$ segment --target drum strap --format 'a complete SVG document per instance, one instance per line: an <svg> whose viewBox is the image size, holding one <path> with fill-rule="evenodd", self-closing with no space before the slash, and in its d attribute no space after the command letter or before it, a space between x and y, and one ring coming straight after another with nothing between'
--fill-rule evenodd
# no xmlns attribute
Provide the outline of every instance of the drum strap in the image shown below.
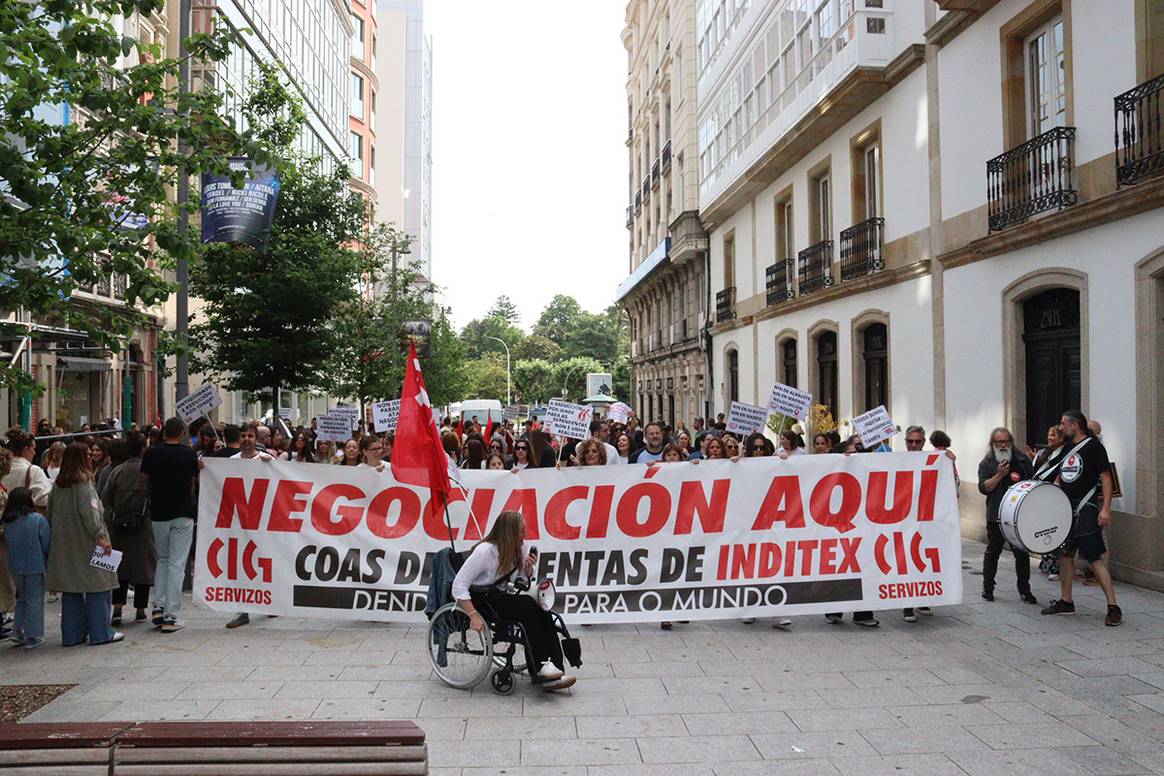
<svg viewBox="0 0 1164 776"><path fill-rule="evenodd" d="M1096 492L1098 485L1096 485L1081 499L1073 510L1073 516L1077 517L1080 510L1084 505L1088 503ZM1092 436L1086 436L1083 440L1073 447L1071 450L1061 457L1061 461L1066 461L1068 457L1077 453L1092 440ZM1046 465L1036 474L1036 478L1041 474L1046 467Z"/></svg>
<svg viewBox="0 0 1164 776"><path fill-rule="evenodd" d="M1073 514L1076 518L1084 505L1088 504L1097 491L1098 485L1092 487L1073 510Z"/></svg>
<svg viewBox="0 0 1164 776"><path fill-rule="evenodd" d="M1057 451L1053 452L1034 475L1034 479L1045 481L1049 481L1053 472L1060 462L1063 457L1064 448L1061 446Z"/></svg>

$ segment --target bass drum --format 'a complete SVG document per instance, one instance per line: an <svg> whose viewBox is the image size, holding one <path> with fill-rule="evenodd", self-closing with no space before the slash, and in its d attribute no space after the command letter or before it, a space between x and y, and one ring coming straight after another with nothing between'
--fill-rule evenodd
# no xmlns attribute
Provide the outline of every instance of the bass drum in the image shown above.
<svg viewBox="0 0 1164 776"><path fill-rule="evenodd" d="M1072 527L1072 512L1069 500L1059 487L1051 483L1029 480L1013 484L1005 494L999 509L1000 527L1005 537L1011 545L1018 549L1037 554L1050 554L1057 550L1068 538Z"/></svg>

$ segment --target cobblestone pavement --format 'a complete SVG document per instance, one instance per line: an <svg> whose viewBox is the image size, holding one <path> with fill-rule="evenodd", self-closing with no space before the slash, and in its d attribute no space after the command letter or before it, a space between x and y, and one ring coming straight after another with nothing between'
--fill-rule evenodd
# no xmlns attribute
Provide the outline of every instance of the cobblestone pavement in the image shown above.
<svg viewBox="0 0 1164 776"><path fill-rule="evenodd" d="M1009 555L1003 558L996 603L979 599L981 544L965 544L966 603L908 625L898 612L881 612L879 629L827 625L821 617L798 617L791 632L733 621L679 626L669 633L650 626L607 626L581 630L585 665L571 694L544 695L523 681L511 697L495 696L486 684L472 692L450 690L432 678L420 627L262 617L234 632L222 628L228 617L187 606L187 630L168 636L129 624L125 644L61 649L56 606L49 607L50 644L38 650L6 649L0 660L3 684L77 682L77 686L32 715L27 721L415 718L428 735L433 774L603 774L926 774L1164 774L1164 595L1123 585L1117 587L1127 620L1121 628L1103 627L1104 602L1099 588L1076 586L1077 616L1049 618L1018 600ZM1057 592L1058 585L1040 577L1034 583L1041 604Z"/></svg>

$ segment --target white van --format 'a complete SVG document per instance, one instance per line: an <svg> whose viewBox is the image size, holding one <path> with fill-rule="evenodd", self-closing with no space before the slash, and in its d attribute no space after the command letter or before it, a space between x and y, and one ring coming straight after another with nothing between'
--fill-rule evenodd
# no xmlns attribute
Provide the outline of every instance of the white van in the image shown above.
<svg viewBox="0 0 1164 776"><path fill-rule="evenodd" d="M477 421L483 425L487 424L490 419L496 424L501 423L503 418L503 406L499 400L479 399L462 401L460 408L460 418L466 422L472 421L476 417Z"/></svg>

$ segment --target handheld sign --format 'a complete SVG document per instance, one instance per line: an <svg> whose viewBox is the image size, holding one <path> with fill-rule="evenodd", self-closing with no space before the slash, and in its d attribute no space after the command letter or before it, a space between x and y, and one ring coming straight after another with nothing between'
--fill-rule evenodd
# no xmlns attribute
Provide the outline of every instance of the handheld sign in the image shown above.
<svg viewBox="0 0 1164 776"><path fill-rule="evenodd" d="M372 407L373 413L373 424L374 430L378 433L389 431L394 432L396 428L401 404L401 400L397 399L395 400L385 401L373 403Z"/></svg>
<svg viewBox="0 0 1164 776"><path fill-rule="evenodd" d="M811 394L777 382L772 390L768 404L768 408L770 412L788 417L793 417L799 420L805 420L811 407L812 399Z"/></svg>
<svg viewBox="0 0 1164 776"><path fill-rule="evenodd" d="M612 422L625 424L629 418L633 408L626 404L621 402L616 402L610 406L607 412L607 419Z"/></svg>
<svg viewBox="0 0 1164 776"><path fill-rule="evenodd" d="M882 404L875 408L853 418L853 426L855 431L860 437L863 446L868 449L889 438L896 434L898 430L887 410Z"/></svg>
<svg viewBox="0 0 1164 776"><path fill-rule="evenodd" d="M578 439L583 439L589 435L589 427L592 417L592 407L556 400L552 400L549 404L544 423L545 428L550 434Z"/></svg>
<svg viewBox="0 0 1164 776"><path fill-rule="evenodd" d="M519 416L519 405L512 404L507 406L503 409L502 418L503 421L511 421L516 420Z"/></svg>
<svg viewBox="0 0 1164 776"><path fill-rule="evenodd" d="M101 547L96 547L90 559L90 565L110 572L117 572L119 566L123 555L122 551L118 550L113 550L106 556Z"/></svg>
<svg viewBox="0 0 1164 776"><path fill-rule="evenodd" d="M215 385L207 383L176 403L176 411L185 424L189 424L195 419L212 411L223 403Z"/></svg>
<svg viewBox="0 0 1164 776"><path fill-rule="evenodd" d="M352 437L351 421L349 416L344 414L329 414L318 416L317 421L317 439L322 441L345 442Z"/></svg>
<svg viewBox="0 0 1164 776"><path fill-rule="evenodd" d="M733 401L730 408L726 424L726 430L744 435L763 430L767 422L768 412L767 408Z"/></svg>
<svg viewBox="0 0 1164 776"><path fill-rule="evenodd" d="M332 408L329 414L347 417L350 421L350 430L354 430L358 428L359 410L356 406L352 405L338 404Z"/></svg>
<svg viewBox="0 0 1164 776"><path fill-rule="evenodd" d="M292 408L286 407L281 407L278 411L278 416L284 420L291 420L293 416L293 412Z"/></svg>

